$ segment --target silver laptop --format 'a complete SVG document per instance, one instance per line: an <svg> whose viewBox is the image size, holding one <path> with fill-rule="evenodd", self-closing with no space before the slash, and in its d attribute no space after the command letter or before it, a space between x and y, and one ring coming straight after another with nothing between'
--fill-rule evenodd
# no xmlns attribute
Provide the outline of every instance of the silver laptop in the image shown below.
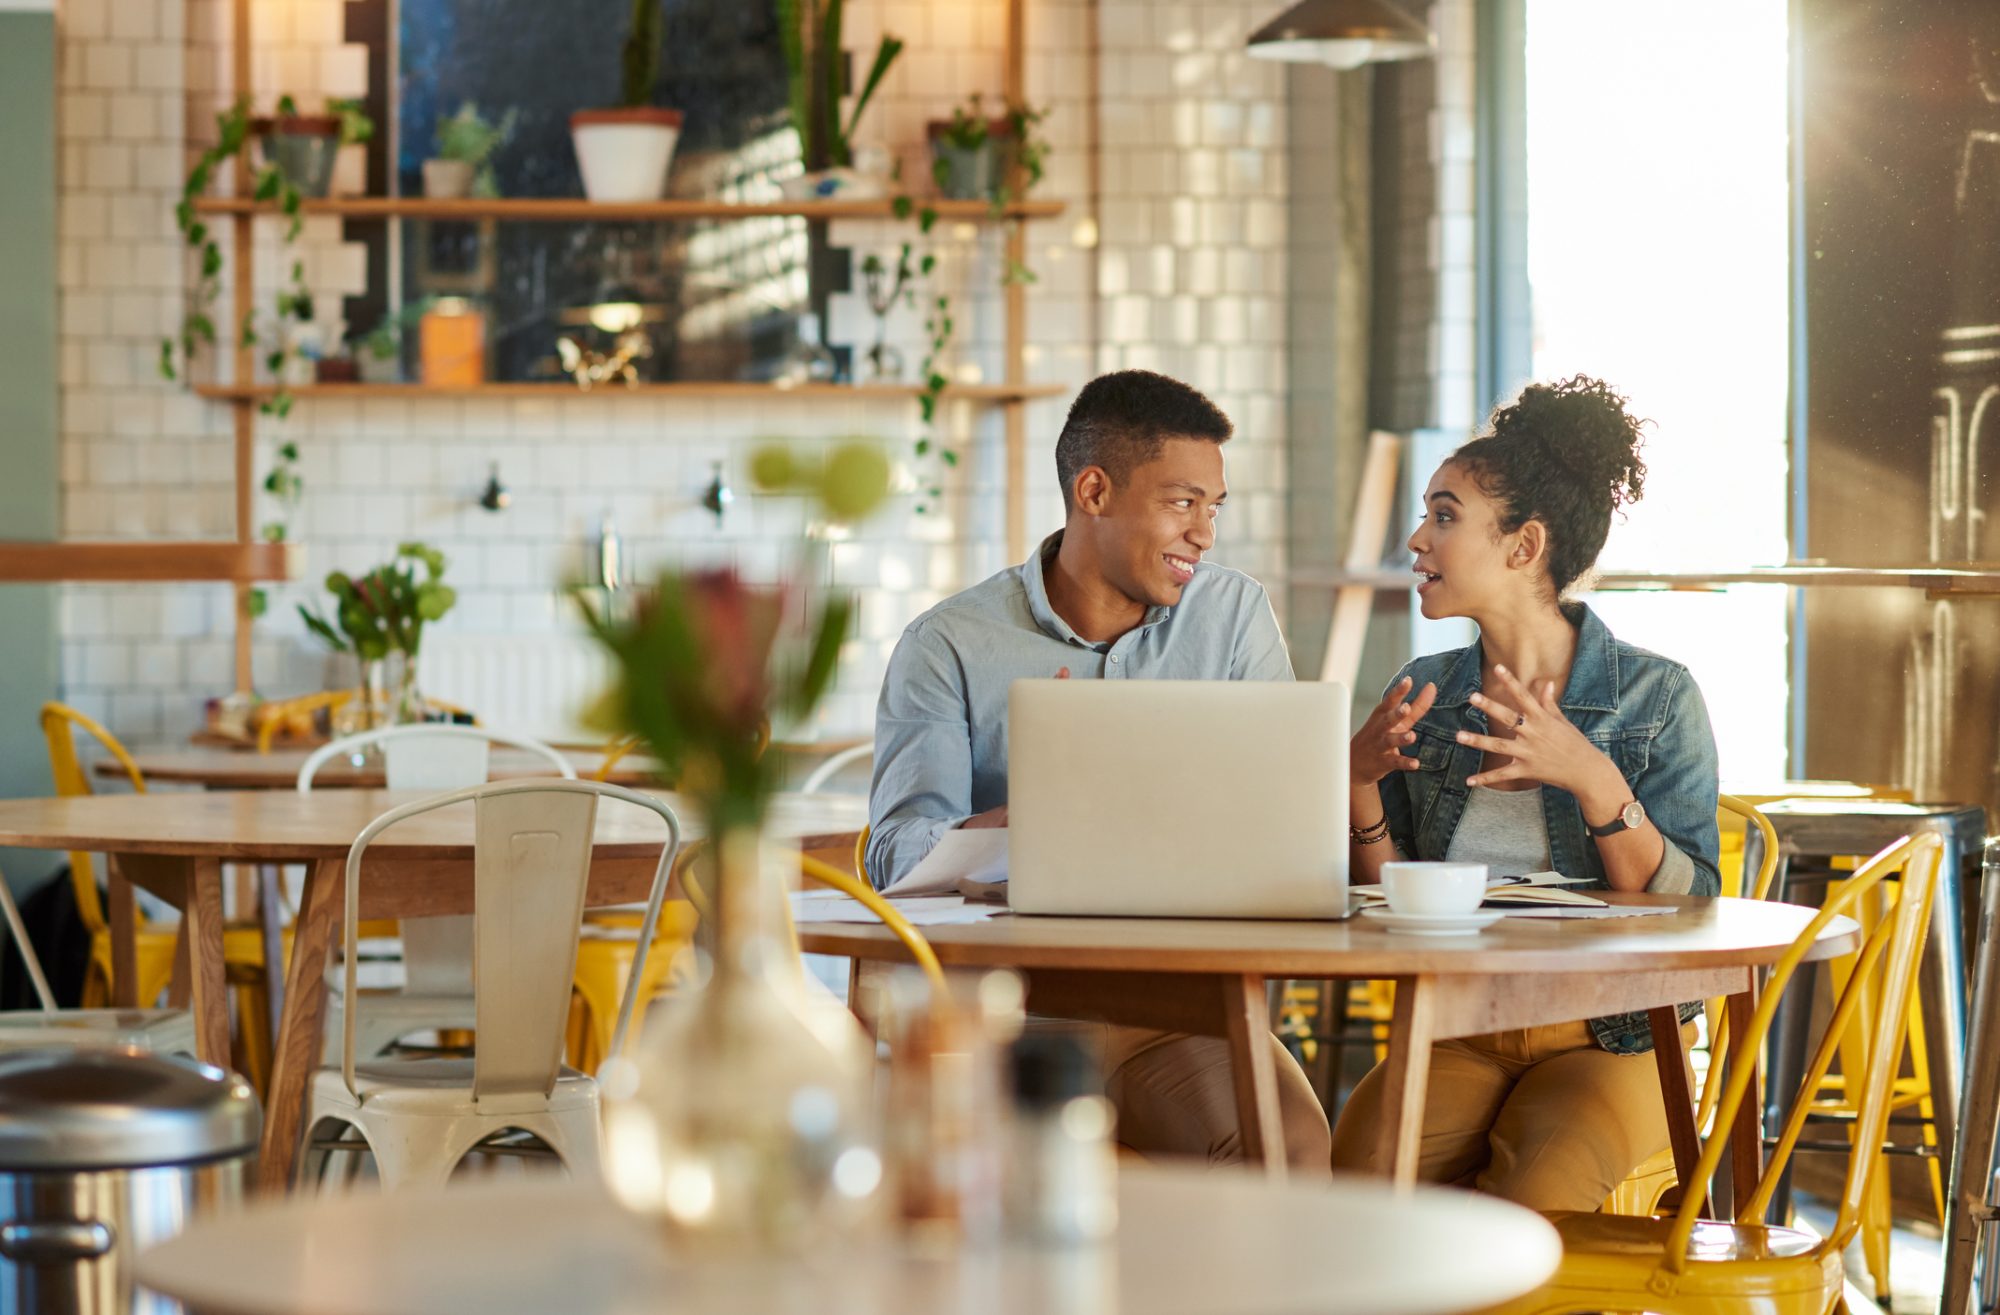
<svg viewBox="0 0 2000 1315"><path fill-rule="evenodd" d="M1016 680L1009 691L1008 900L1012 912L1081 915L1338 919L1348 915L1348 690L1335 682Z"/></svg>

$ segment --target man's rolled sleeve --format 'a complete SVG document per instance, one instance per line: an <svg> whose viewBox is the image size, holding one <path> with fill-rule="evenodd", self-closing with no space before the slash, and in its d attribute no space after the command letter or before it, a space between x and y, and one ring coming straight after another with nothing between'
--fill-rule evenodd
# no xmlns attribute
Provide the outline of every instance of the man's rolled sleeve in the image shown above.
<svg viewBox="0 0 2000 1315"><path fill-rule="evenodd" d="M935 846L941 833L961 823L971 814L972 768L964 672L957 656L929 627L907 629L891 657L878 704L873 778L870 795L870 837L866 854L867 877L878 890L906 874Z"/></svg>

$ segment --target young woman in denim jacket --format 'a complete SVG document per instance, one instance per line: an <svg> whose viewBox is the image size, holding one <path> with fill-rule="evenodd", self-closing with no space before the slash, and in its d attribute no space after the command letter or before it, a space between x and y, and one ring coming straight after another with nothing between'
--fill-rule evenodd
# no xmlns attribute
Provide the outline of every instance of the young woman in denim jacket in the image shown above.
<svg viewBox="0 0 2000 1315"><path fill-rule="evenodd" d="M1717 894L1717 757L1703 698L1683 665L1618 641L1589 608L1564 596L1594 565L1615 509L1640 497L1645 469L1638 454L1640 425L1607 385L1581 376L1552 386L1535 385L1494 415L1490 432L1459 449L1429 481L1424 518L1409 539L1424 617L1470 616L1481 635L1471 646L1410 662L1351 741L1353 879L1378 881L1382 862L1395 858L1487 860L1503 871L1538 864L1613 890ZM1466 1184L1541 1210L1595 1210L1630 1169L1669 1143L1646 1017L1627 1015L1441 1042L1433 1050L1419 1173L1424 1180ZM1365 1076L1341 1113L1334 1135L1335 1168L1377 1169L1381 1069ZM1536 791L1540 808L1513 792Z"/></svg>

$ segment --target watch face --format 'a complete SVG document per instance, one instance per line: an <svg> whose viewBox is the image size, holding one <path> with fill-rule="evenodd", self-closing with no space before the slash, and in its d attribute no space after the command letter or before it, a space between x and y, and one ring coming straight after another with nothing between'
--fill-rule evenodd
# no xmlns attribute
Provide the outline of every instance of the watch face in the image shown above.
<svg viewBox="0 0 2000 1315"><path fill-rule="evenodd" d="M1621 819L1627 828L1636 828L1644 823L1646 815L1642 804L1634 800L1621 811Z"/></svg>

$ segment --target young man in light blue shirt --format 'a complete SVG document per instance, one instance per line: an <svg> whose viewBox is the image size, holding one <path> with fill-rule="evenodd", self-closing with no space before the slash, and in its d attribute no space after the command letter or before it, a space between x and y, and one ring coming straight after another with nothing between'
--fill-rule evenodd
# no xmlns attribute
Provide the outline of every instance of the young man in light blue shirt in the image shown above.
<svg viewBox="0 0 2000 1315"><path fill-rule="evenodd" d="M1183 383L1143 370L1100 376L1078 394L1056 445L1067 520L1028 560L929 609L906 629L890 662L878 708L867 870L877 887L885 887L914 868L946 829L1006 826L1007 700L1010 682L1023 677L1292 680L1294 673L1263 587L1241 573L1206 562L1226 494L1222 448L1232 424L1205 396ZM1119 1110L1119 1141L1143 1153L1193 1155L1221 1162L1242 1159L1227 1043L1219 1039L1123 1027L1105 1028L1107 1092ZM1327 1118L1295 1060L1271 1037L1277 1056L1287 1157L1298 1171L1327 1172L1330 1146ZM1186 759L1160 764L1160 789L1172 792L1200 790L1202 737L1215 729L1190 726Z"/></svg>

